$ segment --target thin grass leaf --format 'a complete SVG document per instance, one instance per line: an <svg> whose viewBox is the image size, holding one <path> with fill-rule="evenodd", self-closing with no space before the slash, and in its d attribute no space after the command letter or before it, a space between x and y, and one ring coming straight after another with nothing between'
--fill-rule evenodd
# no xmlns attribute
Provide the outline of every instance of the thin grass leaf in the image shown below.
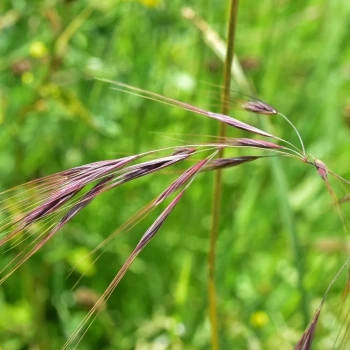
<svg viewBox="0 0 350 350"><path fill-rule="evenodd" d="M344 350L348 349L348 348L347 344L349 339L350 325L349 319L350 313L350 309L348 309L343 323L341 328L338 333L337 337L332 348L332 350L335 349L337 342L342 332L343 332L343 335L339 344L338 346L337 344L337 349L344 349ZM346 324L345 330L344 331L344 325Z"/></svg>
<svg viewBox="0 0 350 350"><path fill-rule="evenodd" d="M202 34L203 39L216 55L222 62L225 60L226 52L226 43L220 36L211 26L210 24L201 17L190 7L183 7L181 10L182 16L193 23L199 30ZM246 77L239 60L237 56L238 55L234 55L233 61L231 69L231 74L234 78L240 88L245 91L251 91L252 89L250 81Z"/></svg>
<svg viewBox="0 0 350 350"><path fill-rule="evenodd" d="M339 204L342 204L350 201L350 194L345 195L341 200L340 198L339 202L338 200Z"/></svg>

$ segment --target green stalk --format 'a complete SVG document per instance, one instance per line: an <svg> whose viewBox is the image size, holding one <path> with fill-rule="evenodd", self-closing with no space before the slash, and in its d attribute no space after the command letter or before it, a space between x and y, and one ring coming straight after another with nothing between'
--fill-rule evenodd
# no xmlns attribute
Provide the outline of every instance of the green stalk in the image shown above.
<svg viewBox="0 0 350 350"><path fill-rule="evenodd" d="M212 224L210 234L210 241L208 257L208 266L209 280L208 284L209 304L209 315L211 326L211 340L212 350L219 350L219 336L217 310L215 272L215 249L219 226L220 218L222 195L222 171L219 169L215 174L214 180L212 206ZM224 115L229 113L229 108L227 101L229 102L231 82L231 68L234 55L235 30L237 19L239 0L230 0L229 19L227 37L227 48L223 74L224 80L222 96L222 106L221 111ZM220 124L219 137L225 137L226 133L226 124ZM223 157L223 148L218 152L218 158Z"/></svg>

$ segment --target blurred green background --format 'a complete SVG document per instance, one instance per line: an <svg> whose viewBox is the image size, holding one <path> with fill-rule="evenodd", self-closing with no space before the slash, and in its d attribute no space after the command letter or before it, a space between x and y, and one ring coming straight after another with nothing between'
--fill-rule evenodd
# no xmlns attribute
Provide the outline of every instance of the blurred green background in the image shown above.
<svg viewBox="0 0 350 350"><path fill-rule="evenodd" d="M223 64L194 22L182 17L182 7L189 6L223 38L226 34L228 1L104 0L77 1L71 0L2 0L0 6L0 191L42 176L87 163L160 148L177 143L173 138L181 138L191 142L191 135L216 135L219 127L215 121L154 102L112 90L109 85L93 79L97 77L117 80L216 111L221 91L208 84L222 85ZM273 162L262 160L225 171L221 227L217 248L217 282L221 348L226 349L292 349L318 306L327 287L349 253L348 241L326 188L314 168L291 159L278 159ZM247 0L240 3L236 39L236 52L249 83L260 97L288 116L296 125L305 141L307 152L324 161L337 173L349 179L350 129L350 1ZM140 237L158 215L154 212L130 232L120 235L97 261L82 258L133 214L157 195L176 177L165 172L138 180L105 194L94 201L0 287L0 350L35 349L59 349L115 275ZM207 291L207 267L213 172L198 177L159 233L135 262L80 343L78 349L158 350L210 349ZM314 349L330 349L344 320L346 307L340 308L341 296L347 277L345 272L333 286L318 325ZM257 117L239 112L238 118L261 127L268 122L269 131L294 143L298 141L288 125L278 117ZM1 246L1 268L19 252ZM72 288L90 262L92 266L76 288ZM347 192L333 180L339 198ZM229 130L231 136L247 136L244 132ZM69 269L79 261L78 268L68 277ZM349 204L343 204L344 216L349 215Z"/></svg>

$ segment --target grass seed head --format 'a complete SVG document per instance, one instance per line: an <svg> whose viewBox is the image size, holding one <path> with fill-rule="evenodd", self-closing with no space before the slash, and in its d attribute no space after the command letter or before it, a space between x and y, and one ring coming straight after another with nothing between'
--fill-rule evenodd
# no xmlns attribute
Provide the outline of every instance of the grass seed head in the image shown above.
<svg viewBox="0 0 350 350"><path fill-rule="evenodd" d="M274 108L262 101L258 100L250 101L248 101L244 102L242 106L244 110L255 113L260 114L270 115L277 114L277 112Z"/></svg>
<svg viewBox="0 0 350 350"><path fill-rule="evenodd" d="M324 162L321 161L317 159L315 159L314 162L315 165L319 175L325 181L327 181L328 175L328 171L327 167Z"/></svg>
<svg viewBox="0 0 350 350"><path fill-rule="evenodd" d="M299 341L295 347L294 350L310 350L312 345L314 335L321 310L321 308L319 308L315 314L311 323L307 329L303 334Z"/></svg>

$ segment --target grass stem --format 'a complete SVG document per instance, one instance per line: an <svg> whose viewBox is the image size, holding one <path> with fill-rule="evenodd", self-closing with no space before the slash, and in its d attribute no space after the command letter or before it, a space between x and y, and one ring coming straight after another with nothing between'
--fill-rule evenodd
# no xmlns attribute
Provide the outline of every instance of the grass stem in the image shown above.
<svg viewBox="0 0 350 350"><path fill-rule="evenodd" d="M208 257L208 268L209 280L208 284L209 304L209 315L211 326L211 342L212 350L219 350L219 332L217 310L217 302L215 276L215 249L219 226L220 220L221 203L222 197L222 173L220 169L215 174L214 180L212 206L212 224L210 234L210 243ZM222 114L228 115L229 107L226 102L229 100L231 83L231 68L234 55L235 30L237 19L239 0L230 0L229 19L228 25L226 57L224 64L224 71L223 75L224 81L224 86L222 94ZM220 124L219 137L225 137L226 133L226 124ZM219 152L218 157L223 157L223 148Z"/></svg>

